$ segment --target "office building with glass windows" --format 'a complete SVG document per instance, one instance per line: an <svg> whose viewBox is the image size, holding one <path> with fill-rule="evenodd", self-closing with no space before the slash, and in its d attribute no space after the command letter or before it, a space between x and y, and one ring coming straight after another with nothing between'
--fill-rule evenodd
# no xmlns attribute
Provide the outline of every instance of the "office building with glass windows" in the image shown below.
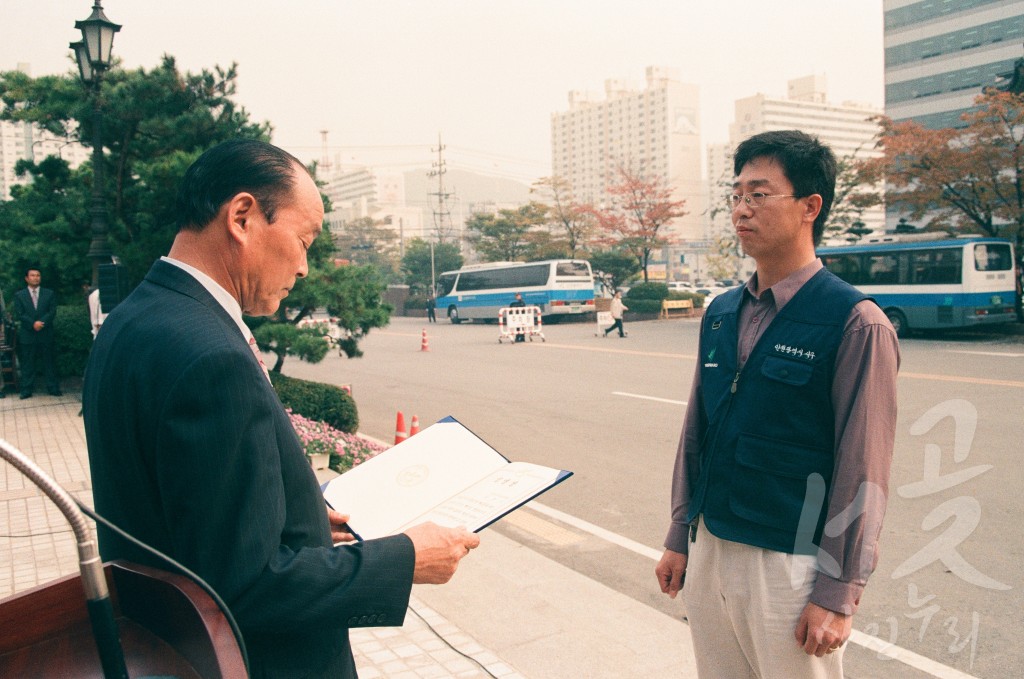
<svg viewBox="0 0 1024 679"><path fill-rule="evenodd" d="M884 0L885 98L885 114L897 121L914 120L931 129L963 126L960 115L973 108L975 99L985 87L1001 85L1013 72L1015 62L1024 55L1024 0Z"/></svg>

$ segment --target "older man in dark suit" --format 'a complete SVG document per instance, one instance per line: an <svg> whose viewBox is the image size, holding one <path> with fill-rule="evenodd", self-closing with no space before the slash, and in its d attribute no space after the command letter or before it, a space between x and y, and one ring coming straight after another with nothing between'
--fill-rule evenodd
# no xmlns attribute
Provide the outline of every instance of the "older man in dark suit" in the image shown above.
<svg viewBox="0 0 1024 679"><path fill-rule="evenodd" d="M36 374L41 365L46 381L46 387L49 394L56 396L62 395L56 373L54 357L54 337L53 324L56 314L56 297L52 290L41 287L41 273L38 268L32 267L26 270L25 280L28 286L16 292L14 296L15 317L18 323L18 350L21 373L20 387L22 399L30 398L33 394Z"/></svg>
<svg viewBox="0 0 1024 679"><path fill-rule="evenodd" d="M179 230L168 256L155 263L141 285L107 317L93 347L85 378L83 405L97 511L137 537L177 559L209 581L227 602L243 631L253 677L354 677L356 673L348 639L348 627L402 624L413 582L445 583L479 539L466 531L423 524L397 536L334 547L333 543L348 538L342 515L328 511L289 419L276 395L242 315L272 315L298 278L307 274L306 252L322 229L323 206L317 186L297 159L262 141L239 140L219 145L203 154L186 173L178 198ZM121 558L162 567L163 563L102 527L99 534L103 559Z"/></svg>

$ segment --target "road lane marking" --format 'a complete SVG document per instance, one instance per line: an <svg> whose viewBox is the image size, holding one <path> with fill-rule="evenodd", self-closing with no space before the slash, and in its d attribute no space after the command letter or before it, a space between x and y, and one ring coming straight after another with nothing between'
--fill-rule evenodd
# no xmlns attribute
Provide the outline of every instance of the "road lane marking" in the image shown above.
<svg viewBox="0 0 1024 679"><path fill-rule="evenodd" d="M909 666L938 679L978 679L978 678L881 639L856 630L852 630L849 642ZM532 501L525 505L532 510L542 514L656 562L660 561L663 551L654 549L574 516L545 505L536 501Z"/></svg>
<svg viewBox="0 0 1024 679"><path fill-rule="evenodd" d="M993 356L1013 358L1017 358L1024 357L1024 353L1012 353L1006 352L984 351L958 350L946 350L946 352L951 353L965 354L989 356Z"/></svg>
<svg viewBox="0 0 1024 679"><path fill-rule="evenodd" d="M576 350L629 355L647 356L665 358L696 360L696 355L692 355L661 352L653 352L623 349L616 349L609 347L599 347L580 345L567 345L548 342L542 342L538 343L534 342L532 345L550 348Z"/></svg>
<svg viewBox="0 0 1024 679"><path fill-rule="evenodd" d="M687 405L687 401L682 401L650 396L617 391L613 391L612 394L615 395L660 402L678 405Z"/></svg>
<svg viewBox="0 0 1024 679"><path fill-rule="evenodd" d="M563 512L535 501L530 501L526 506L535 511L597 537L637 554L657 561L661 559L662 552L605 529L574 516Z"/></svg>
<svg viewBox="0 0 1024 679"><path fill-rule="evenodd" d="M932 374L912 373L900 372L899 377L937 381L958 382L972 384L1009 387L1018 388L1024 388L1024 382L1018 381L990 379L991 378L980 378Z"/></svg>
<svg viewBox="0 0 1024 679"><path fill-rule="evenodd" d="M973 675L970 675L904 648L854 629L851 633L848 642L857 644L868 650L905 664L938 679L979 679Z"/></svg>

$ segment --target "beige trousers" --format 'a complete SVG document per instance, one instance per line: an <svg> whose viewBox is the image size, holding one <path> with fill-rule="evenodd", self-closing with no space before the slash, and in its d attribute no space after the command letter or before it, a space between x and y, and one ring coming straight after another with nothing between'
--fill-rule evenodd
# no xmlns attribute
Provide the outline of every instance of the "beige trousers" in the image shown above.
<svg viewBox="0 0 1024 679"><path fill-rule="evenodd" d="M795 639L796 624L809 598L815 579L814 556L792 555L719 539L710 533L701 521L695 542L690 543L683 597L692 635L699 679L843 679L842 658L845 647L819 658L805 653Z"/></svg>

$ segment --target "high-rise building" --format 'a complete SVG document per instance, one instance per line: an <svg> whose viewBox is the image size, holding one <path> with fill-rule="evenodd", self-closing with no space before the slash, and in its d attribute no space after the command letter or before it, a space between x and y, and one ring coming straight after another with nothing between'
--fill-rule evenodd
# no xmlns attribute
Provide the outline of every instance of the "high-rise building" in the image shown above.
<svg viewBox="0 0 1024 679"><path fill-rule="evenodd" d="M24 185L32 181L29 175L18 177L15 172L16 163L21 159L37 162L50 155L66 159L72 168L76 168L90 158L91 151L83 146L74 138L62 138L40 129L35 123L5 121L0 121L0 200L10 200L12 186ZM31 71L29 63L19 63L17 69L29 76Z"/></svg>
<svg viewBox="0 0 1024 679"><path fill-rule="evenodd" d="M676 238L697 238L701 236L700 218L703 207L700 153L699 92L698 86L680 82L675 69L651 66L646 69L646 87L638 91L619 79L606 80L604 98L575 90L569 93L569 110L551 114L552 171L554 175L569 182L576 201L599 205L610 198L606 188L622 181L615 172L620 165L637 174L660 177L673 191L673 200L685 200L687 214L669 228L670 235Z"/></svg>
<svg viewBox="0 0 1024 679"><path fill-rule="evenodd" d="M724 205L733 179L732 150L743 140L761 132L794 129L816 136L830 147L840 161L879 156L874 144L879 128L873 117L881 114L880 110L869 105L846 102L838 104L828 102L824 75L812 75L788 81L787 97L774 97L759 93L736 101L734 122L730 124L730 140L728 144L714 144L708 146L708 200L710 206ZM884 225L884 207L867 208L859 217L868 229L881 230ZM728 209L709 210L712 217L709 235L731 228L731 215Z"/></svg>
<svg viewBox="0 0 1024 679"><path fill-rule="evenodd" d="M985 87L998 85L1014 71L1014 62L1024 54L1024 0L884 0L885 94L885 114L897 121L912 119L931 129L962 126L960 116L973 107L974 100Z"/></svg>
<svg viewBox="0 0 1024 679"><path fill-rule="evenodd" d="M404 175L400 172L392 172L365 167L340 171L327 178L321 190L330 200L332 210L325 215L329 228L336 233L342 231L346 222L366 217L388 222L397 235L406 240L413 237L425 237L426 228L421 209L406 206Z"/></svg>
<svg viewBox="0 0 1024 679"><path fill-rule="evenodd" d="M0 200L10 200L12 186L28 184L31 180L30 175L16 176L15 169L17 162L24 159L37 163L47 156L58 156L69 162L71 168L76 168L90 158L90 151L76 141L57 137L43 130L33 123L5 121L0 121Z"/></svg>

